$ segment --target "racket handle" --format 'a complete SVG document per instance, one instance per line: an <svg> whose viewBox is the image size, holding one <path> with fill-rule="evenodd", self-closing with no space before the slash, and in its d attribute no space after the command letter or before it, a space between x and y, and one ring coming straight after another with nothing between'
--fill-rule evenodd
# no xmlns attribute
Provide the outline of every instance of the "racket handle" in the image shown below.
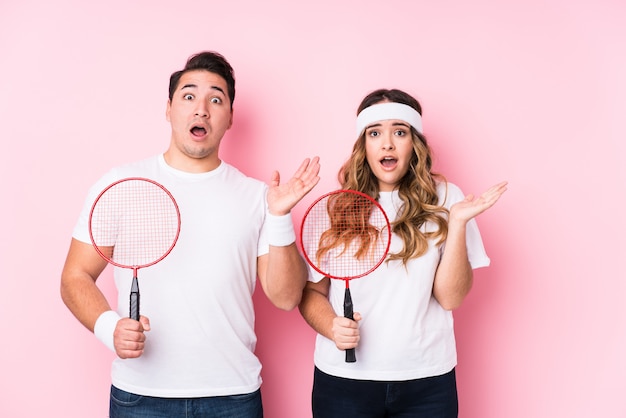
<svg viewBox="0 0 626 418"><path fill-rule="evenodd" d="M353 311L353 304L351 296L350 289L346 287L344 298L344 317L354 320ZM356 362L355 349L351 348L345 350L345 362L349 363Z"/></svg>
<svg viewBox="0 0 626 418"><path fill-rule="evenodd" d="M139 311L140 296L138 282L136 275L134 275L131 288L130 297L130 310L129 314L130 318L138 321L140 316Z"/></svg>
<svg viewBox="0 0 626 418"><path fill-rule="evenodd" d="M350 363L356 362L355 349L353 348L349 349L347 349L346 348L345 353L346 359L345 357L345 362Z"/></svg>

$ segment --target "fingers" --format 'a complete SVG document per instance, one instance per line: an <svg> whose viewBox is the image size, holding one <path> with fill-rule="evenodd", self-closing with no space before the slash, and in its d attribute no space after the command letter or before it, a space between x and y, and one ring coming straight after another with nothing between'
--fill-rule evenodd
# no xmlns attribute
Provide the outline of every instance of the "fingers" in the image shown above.
<svg viewBox="0 0 626 418"><path fill-rule="evenodd" d="M306 158L298 169L294 175L294 177L301 177L306 170L310 162L310 158Z"/></svg>
<svg viewBox="0 0 626 418"><path fill-rule="evenodd" d="M493 186L487 190L484 194L487 195L500 195L506 191L506 187L508 183L508 182L504 181Z"/></svg>
<svg viewBox="0 0 626 418"><path fill-rule="evenodd" d="M320 170L319 157L315 157L312 159L306 159L300 167L294 176L294 178L298 178L302 183L307 193L319 182L320 179L318 175Z"/></svg>
<svg viewBox="0 0 626 418"><path fill-rule="evenodd" d="M332 329L333 339L336 345L340 350L344 350L356 347L360 339L360 335L357 321L361 321L361 315L355 311L354 316L355 320L351 320L348 318L338 316L334 318Z"/></svg>
<svg viewBox="0 0 626 418"><path fill-rule="evenodd" d="M296 177L300 177L313 175L317 175L320 166L319 161L319 157L315 156L317 157L311 158L313 159L307 158L305 159L294 175Z"/></svg>
<svg viewBox="0 0 626 418"><path fill-rule="evenodd" d="M507 190L507 186L508 182L504 181L493 186L480 196L489 206L489 207L496 203L502 194Z"/></svg>
<svg viewBox="0 0 626 418"><path fill-rule="evenodd" d="M124 318L118 321L114 334L114 344L117 355L122 359L131 358L136 358L142 355L144 350L146 337L144 332L149 330L150 326L148 318L142 316L138 322L129 318Z"/></svg>
<svg viewBox="0 0 626 418"><path fill-rule="evenodd" d="M498 201L501 196L507 189L508 182L504 181L493 186L486 191L477 198L473 194L469 194L461 201L453 205L450 210L450 222L455 221L466 222L490 208Z"/></svg>
<svg viewBox="0 0 626 418"><path fill-rule="evenodd" d="M289 182L298 186L290 186L297 188L302 188L305 195L309 191L318 183L320 179L318 175L320 170L319 157L315 157L312 159L305 159ZM276 187L280 185L280 175L278 171L274 171L271 178L270 184L272 187Z"/></svg>

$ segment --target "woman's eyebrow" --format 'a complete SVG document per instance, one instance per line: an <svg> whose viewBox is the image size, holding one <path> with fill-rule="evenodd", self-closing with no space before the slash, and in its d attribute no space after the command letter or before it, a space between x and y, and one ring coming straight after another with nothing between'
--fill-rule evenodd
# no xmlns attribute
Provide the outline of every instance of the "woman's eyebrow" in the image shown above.
<svg viewBox="0 0 626 418"><path fill-rule="evenodd" d="M392 126L400 126L409 127L410 129L410 124L406 122L402 121L397 121L392 124ZM379 127L383 125L379 122L375 122L370 125L366 126L365 130L375 127Z"/></svg>

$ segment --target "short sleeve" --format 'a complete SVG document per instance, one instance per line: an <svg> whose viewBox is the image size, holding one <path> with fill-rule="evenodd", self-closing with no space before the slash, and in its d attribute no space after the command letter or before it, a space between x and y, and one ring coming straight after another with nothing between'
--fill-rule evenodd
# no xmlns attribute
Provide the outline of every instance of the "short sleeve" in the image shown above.
<svg viewBox="0 0 626 418"><path fill-rule="evenodd" d="M474 269L482 267L486 267L490 265L490 260L485 250L478 226L475 218L469 221L466 226L466 243L469 261L472 268ZM438 183L438 190L440 201L448 209L456 203L464 199L465 196L459 187L451 183Z"/></svg>

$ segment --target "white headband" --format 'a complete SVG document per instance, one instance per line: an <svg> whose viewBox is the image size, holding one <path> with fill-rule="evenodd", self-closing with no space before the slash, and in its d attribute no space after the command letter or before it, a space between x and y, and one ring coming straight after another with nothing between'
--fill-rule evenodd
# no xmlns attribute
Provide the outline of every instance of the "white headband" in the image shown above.
<svg viewBox="0 0 626 418"><path fill-rule="evenodd" d="M357 136L360 136L364 129L372 123L384 120L397 119L408 123L416 129L420 133L422 133L422 119L420 114L412 107L404 104L392 102L388 102L384 103L376 104L366 108L358 114L356 124Z"/></svg>

